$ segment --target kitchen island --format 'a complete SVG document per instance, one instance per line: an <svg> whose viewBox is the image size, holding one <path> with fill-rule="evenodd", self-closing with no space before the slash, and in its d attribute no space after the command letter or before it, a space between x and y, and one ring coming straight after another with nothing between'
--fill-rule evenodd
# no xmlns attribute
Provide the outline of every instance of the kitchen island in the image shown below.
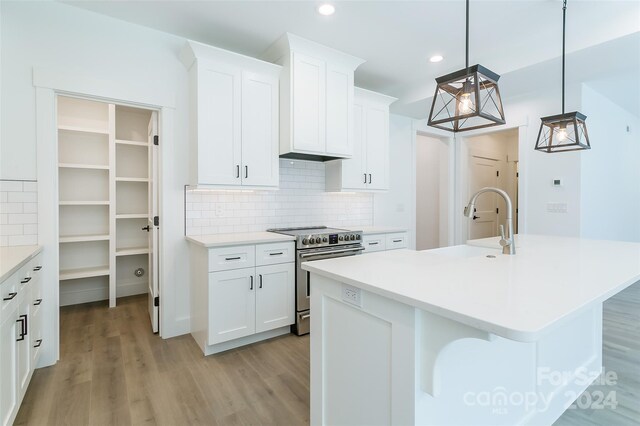
<svg viewBox="0 0 640 426"><path fill-rule="evenodd" d="M456 424L552 424L602 371L602 302L640 279L640 244L527 235L521 235L516 239L517 255L502 255L496 239L478 240L465 245L425 251L402 250L307 263L304 267L311 275L311 424L428 424L435 425Z"/></svg>

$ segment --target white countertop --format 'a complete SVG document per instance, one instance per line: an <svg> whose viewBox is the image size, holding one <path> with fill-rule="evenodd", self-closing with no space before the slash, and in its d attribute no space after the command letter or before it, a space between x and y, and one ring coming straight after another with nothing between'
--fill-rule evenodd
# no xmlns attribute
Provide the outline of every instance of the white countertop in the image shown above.
<svg viewBox="0 0 640 426"><path fill-rule="evenodd" d="M256 244L289 241L294 241L295 237L291 236L269 232L252 232L250 233L236 233L220 234L197 236L190 236L184 237L190 242L208 248L212 247L231 246L235 245Z"/></svg>
<svg viewBox="0 0 640 426"><path fill-rule="evenodd" d="M40 252L43 248L41 246L33 245L28 246L0 247L0 282L2 282Z"/></svg>
<svg viewBox="0 0 640 426"><path fill-rule="evenodd" d="M496 239L477 240L466 245L424 251L398 250L304 263L303 269L349 284L506 338L525 342L537 340L546 331L593 304L602 302L640 279L640 243L586 240L574 238L518 235L516 256L502 255Z"/></svg>
<svg viewBox="0 0 640 426"><path fill-rule="evenodd" d="M391 233L406 232L407 230L406 228L396 227L374 226L364 226L362 227L351 227L350 230L356 231L361 230L365 234L386 234Z"/></svg>

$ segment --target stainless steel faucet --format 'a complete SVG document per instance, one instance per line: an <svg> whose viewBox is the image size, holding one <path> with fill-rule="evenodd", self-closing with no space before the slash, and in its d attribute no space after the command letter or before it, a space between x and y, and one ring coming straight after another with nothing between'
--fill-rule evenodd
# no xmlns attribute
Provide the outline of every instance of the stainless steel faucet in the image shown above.
<svg viewBox="0 0 640 426"><path fill-rule="evenodd" d="M512 202L508 194L504 191L498 188L492 187L485 187L476 192L471 198L468 205L464 208L464 215L469 218L473 217L477 198L482 194L488 192L493 192L499 194L504 199L507 206L506 219L506 234L505 231L505 226L500 225L500 229L501 237L500 244L502 247L502 253L512 255L516 254L515 247L515 241L513 231Z"/></svg>

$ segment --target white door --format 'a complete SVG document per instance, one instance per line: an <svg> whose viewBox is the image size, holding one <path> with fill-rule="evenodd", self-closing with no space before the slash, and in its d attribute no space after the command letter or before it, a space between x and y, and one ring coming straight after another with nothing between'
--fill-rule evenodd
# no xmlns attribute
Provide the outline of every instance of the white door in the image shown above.
<svg viewBox="0 0 640 426"><path fill-rule="evenodd" d="M257 281L256 298L256 332L261 332L289 325L294 323L295 307L295 263L285 263L275 265L261 266L256 268Z"/></svg>
<svg viewBox="0 0 640 426"><path fill-rule="evenodd" d="M353 121L354 125L353 138L353 155L350 159L342 160L343 188L348 189L365 189L368 178L365 171L366 157L366 151L363 137L364 135L364 108L362 104L354 104L353 109Z"/></svg>
<svg viewBox="0 0 640 426"><path fill-rule="evenodd" d="M241 185L241 179L241 72L235 68L218 65L215 69L200 67L198 71L198 85L197 102L198 108L197 112L198 152L198 183L203 184L232 185Z"/></svg>
<svg viewBox="0 0 640 426"><path fill-rule="evenodd" d="M292 107L293 123L293 149L313 153L324 154L326 137L326 95L325 62L317 59L294 52L293 57L293 103Z"/></svg>
<svg viewBox="0 0 640 426"><path fill-rule="evenodd" d="M234 270L209 273L209 294L208 298L209 314L209 329L208 344L211 345L250 335L255 333L255 293L256 281L254 267Z"/></svg>
<svg viewBox="0 0 640 426"><path fill-rule="evenodd" d="M327 154L340 156L350 156L354 155L353 137L353 116L354 92L353 71L345 70L327 64L326 71L326 150Z"/></svg>
<svg viewBox="0 0 640 426"><path fill-rule="evenodd" d="M17 376L18 372L17 359L17 347L20 328L21 324L17 322L17 310L14 306L14 311L5 316L3 321L0 325L0 376L2 379L0 381L0 425L7 425L17 403Z"/></svg>
<svg viewBox="0 0 640 426"><path fill-rule="evenodd" d="M498 195L494 193L485 193L478 198L476 206L476 210L469 225L469 239L474 239L492 237L498 235ZM498 187L498 181L499 161L475 156L470 156L469 196L471 197L475 192L484 187Z"/></svg>
<svg viewBox="0 0 640 426"><path fill-rule="evenodd" d="M260 186L279 186L279 122L278 108L279 103L278 78L246 72L242 72L242 160L241 179L243 185Z"/></svg>
<svg viewBox="0 0 640 426"><path fill-rule="evenodd" d="M389 136L388 124L389 120L388 113L385 108L379 108L373 105L365 107L365 135L366 157L367 188L372 189L381 190L388 189L388 163L389 151L388 140Z"/></svg>
<svg viewBox="0 0 640 426"><path fill-rule="evenodd" d="M159 222L156 226L155 219L158 215L158 186L159 179L158 166L158 145L155 145L154 140L158 134L157 112L153 112L148 127L148 176L149 180L148 191L148 247L149 251L148 256L148 307L153 333L159 332L159 276L158 272L159 268L159 254L158 249L159 239Z"/></svg>

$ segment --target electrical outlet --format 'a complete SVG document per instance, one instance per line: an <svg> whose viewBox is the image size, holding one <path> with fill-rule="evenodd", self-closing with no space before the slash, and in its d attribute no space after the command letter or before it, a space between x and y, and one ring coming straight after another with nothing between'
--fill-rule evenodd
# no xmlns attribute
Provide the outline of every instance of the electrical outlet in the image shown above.
<svg viewBox="0 0 640 426"><path fill-rule="evenodd" d="M551 203L547 203L547 212L552 213L567 213L567 203L553 203L549 202Z"/></svg>
<svg viewBox="0 0 640 426"><path fill-rule="evenodd" d="M346 302L360 307L362 306L361 295L361 289L342 284L342 300Z"/></svg>

